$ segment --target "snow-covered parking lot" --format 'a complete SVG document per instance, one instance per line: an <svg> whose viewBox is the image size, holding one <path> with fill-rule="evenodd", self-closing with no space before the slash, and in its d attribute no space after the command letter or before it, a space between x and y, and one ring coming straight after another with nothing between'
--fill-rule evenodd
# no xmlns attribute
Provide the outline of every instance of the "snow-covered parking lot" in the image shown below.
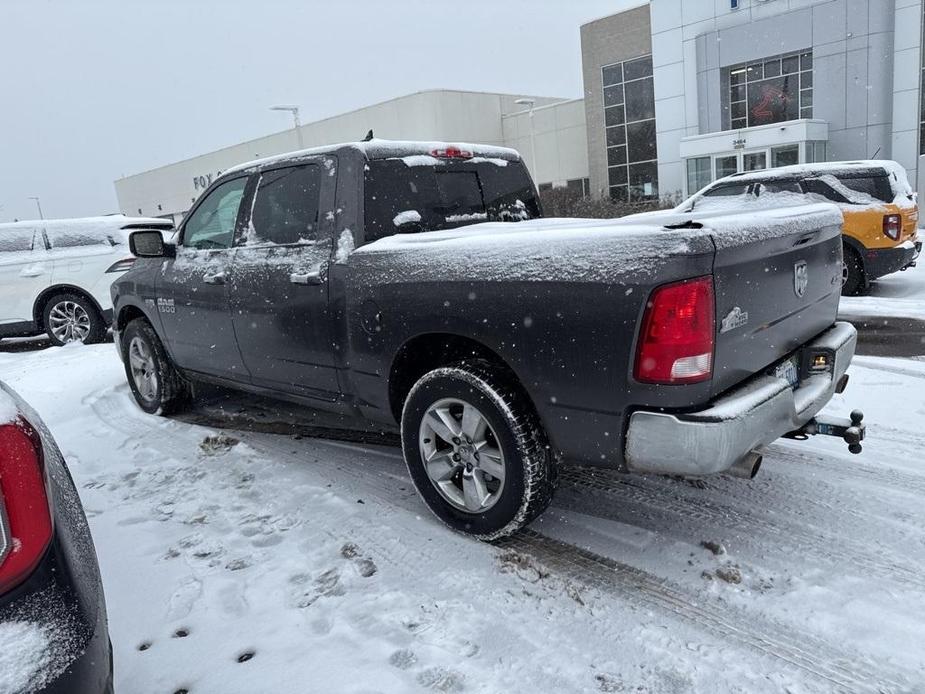
<svg viewBox="0 0 925 694"><path fill-rule="evenodd" d="M206 405L186 421L144 415L133 403L112 344L0 352L0 376L33 404L50 426L71 466L93 530L107 592L118 692L781 692L917 692L925 687L925 563L924 362L857 357L848 393L832 409L864 408L870 428L863 455L853 456L835 439L777 443L754 482L716 477L702 483L568 468L552 508L528 531L495 547L447 531L431 517L411 486L397 447L351 442L280 433L271 413L251 431L235 430L247 398L236 399L225 418Z"/></svg>

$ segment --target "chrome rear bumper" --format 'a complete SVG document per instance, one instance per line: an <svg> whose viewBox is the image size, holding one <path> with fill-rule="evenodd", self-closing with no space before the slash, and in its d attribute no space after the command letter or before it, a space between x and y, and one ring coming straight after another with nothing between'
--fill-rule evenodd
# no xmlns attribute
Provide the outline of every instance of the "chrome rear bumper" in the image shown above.
<svg viewBox="0 0 925 694"><path fill-rule="evenodd" d="M854 355L857 339L856 329L849 323L839 322L817 338L803 346L802 350L825 350L835 355L831 371L807 376L795 391L785 379L766 375L753 378L714 401L708 408L697 412L681 414L639 411L632 414L627 431L625 457L629 470L637 472L701 476L728 471L755 448L768 444L789 432L799 429L829 402Z"/></svg>

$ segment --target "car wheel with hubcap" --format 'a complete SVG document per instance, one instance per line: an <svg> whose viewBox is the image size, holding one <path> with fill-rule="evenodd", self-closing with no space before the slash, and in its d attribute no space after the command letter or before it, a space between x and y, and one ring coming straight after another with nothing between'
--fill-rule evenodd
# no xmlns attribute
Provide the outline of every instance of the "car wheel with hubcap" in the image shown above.
<svg viewBox="0 0 925 694"><path fill-rule="evenodd" d="M138 405L146 412L152 414L170 414L183 408L189 400L190 390L188 382L179 374L151 325L142 317L130 322L123 332L121 339L121 349L128 383Z"/></svg>
<svg viewBox="0 0 925 694"><path fill-rule="evenodd" d="M405 460L416 488L432 512L449 527L484 540L494 540L511 534L541 513L550 502L555 486L555 464L543 431L532 404L508 374L487 362L463 363L434 370L424 375L412 388L405 403L402 416L402 441Z"/></svg>
<svg viewBox="0 0 925 694"><path fill-rule="evenodd" d="M75 294L60 294L51 297L46 303L43 315L44 325L51 342L58 346L75 342L90 344L102 341L106 330L106 326L101 315L92 302L82 296Z"/></svg>

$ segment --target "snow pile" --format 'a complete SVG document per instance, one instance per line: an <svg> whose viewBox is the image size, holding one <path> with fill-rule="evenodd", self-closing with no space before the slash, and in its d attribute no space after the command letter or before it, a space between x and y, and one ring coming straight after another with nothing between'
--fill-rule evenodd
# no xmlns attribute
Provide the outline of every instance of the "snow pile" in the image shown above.
<svg viewBox="0 0 925 694"><path fill-rule="evenodd" d="M0 622L0 694L16 694L34 689L43 670L49 663L49 638L44 629L37 623L14 621L12 622Z"/></svg>
<svg viewBox="0 0 925 694"><path fill-rule="evenodd" d="M444 163L445 162L430 155L412 155L410 156L401 157L401 159L408 167L419 167L436 166Z"/></svg>
<svg viewBox="0 0 925 694"><path fill-rule="evenodd" d="M349 257L355 250L355 240L352 231L348 229L344 229L339 237L335 255L335 263L345 263Z"/></svg>
<svg viewBox="0 0 925 694"><path fill-rule="evenodd" d="M406 210L399 213L394 217L393 222L394 226L399 227L404 224L409 223L416 223L421 222L422 218L419 212L415 210Z"/></svg>
<svg viewBox="0 0 925 694"><path fill-rule="evenodd" d="M19 411L13 399L0 387L0 425L2 425L13 421L18 417Z"/></svg>

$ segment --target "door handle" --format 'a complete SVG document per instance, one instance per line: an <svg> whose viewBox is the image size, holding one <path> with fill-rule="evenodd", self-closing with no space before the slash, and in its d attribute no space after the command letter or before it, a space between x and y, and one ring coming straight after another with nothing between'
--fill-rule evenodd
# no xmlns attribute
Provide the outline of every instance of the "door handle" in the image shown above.
<svg viewBox="0 0 925 694"><path fill-rule="evenodd" d="M225 284L227 278L227 274L224 270L219 272L211 273L203 275L203 281L208 284L219 285Z"/></svg>
<svg viewBox="0 0 925 694"><path fill-rule="evenodd" d="M305 272L294 272L290 274L290 282L294 284L307 285L320 285L324 283L326 279L326 266L320 266L312 270Z"/></svg>
<svg viewBox="0 0 925 694"><path fill-rule="evenodd" d="M19 276L26 277L36 277L41 276L44 272L44 268L40 266L29 266L22 269Z"/></svg>

